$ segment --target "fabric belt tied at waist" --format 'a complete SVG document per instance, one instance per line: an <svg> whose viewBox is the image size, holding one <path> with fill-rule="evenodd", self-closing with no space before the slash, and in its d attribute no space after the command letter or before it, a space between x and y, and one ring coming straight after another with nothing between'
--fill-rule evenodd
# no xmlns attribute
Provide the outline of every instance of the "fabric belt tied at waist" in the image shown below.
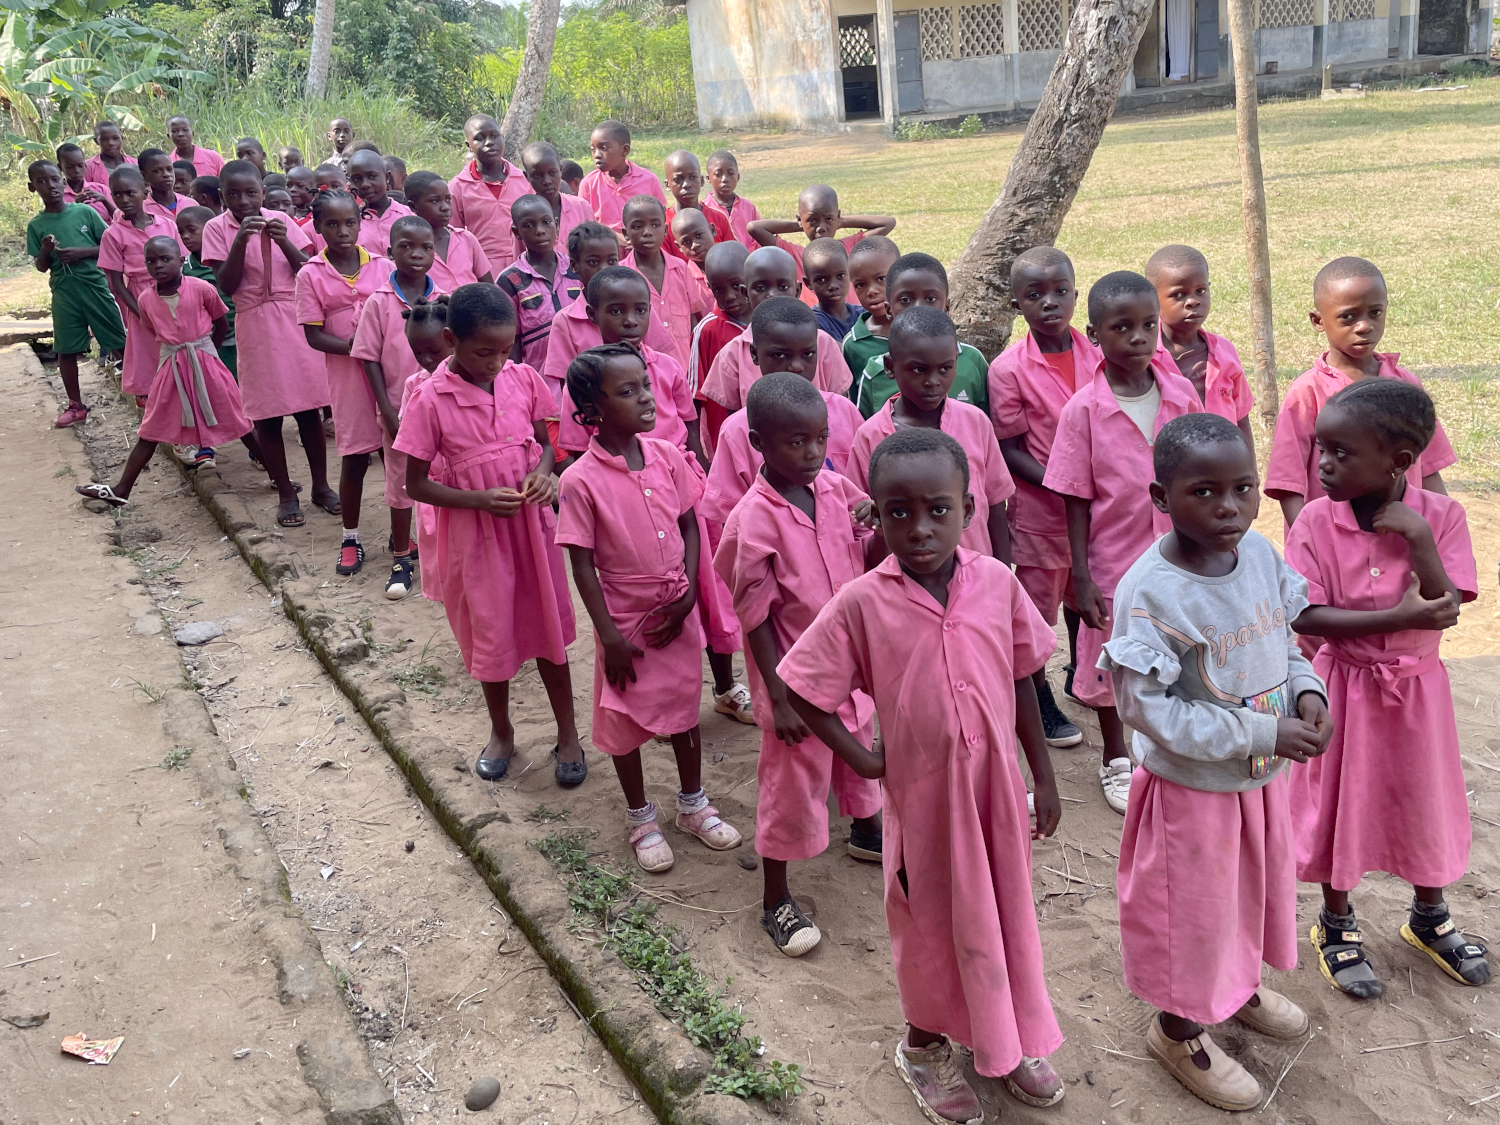
<svg viewBox="0 0 1500 1125"><path fill-rule="evenodd" d="M174 379L181 408L181 424L185 427L195 426L192 403L184 385L181 370L174 364L177 354L185 352L189 360L192 372L193 390L207 427L212 428L218 424L209 399L199 353L218 358L211 335L205 335L192 341L176 344L160 341L159 364L172 362Z"/></svg>
<svg viewBox="0 0 1500 1125"><path fill-rule="evenodd" d="M1425 654L1405 654L1387 659L1381 659L1355 653L1335 640L1328 640L1327 650L1334 659L1357 667L1368 669L1374 672L1382 687L1405 703L1407 695L1406 681L1441 667L1441 661L1437 647Z"/></svg>

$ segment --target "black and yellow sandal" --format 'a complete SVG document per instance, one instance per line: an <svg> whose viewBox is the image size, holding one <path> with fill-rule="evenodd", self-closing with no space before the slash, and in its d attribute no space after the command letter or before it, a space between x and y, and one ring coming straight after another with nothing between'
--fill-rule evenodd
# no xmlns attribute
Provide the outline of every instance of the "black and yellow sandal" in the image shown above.
<svg viewBox="0 0 1500 1125"><path fill-rule="evenodd" d="M1490 980L1490 967L1486 957L1487 949L1483 944L1467 940L1454 924L1445 905L1440 913L1419 912L1415 905L1407 921L1400 929L1401 936L1409 945L1426 954L1447 975L1460 983L1471 986L1482 986Z"/></svg>
<svg viewBox="0 0 1500 1125"><path fill-rule="evenodd" d="M1362 948L1363 939L1351 909L1350 914L1341 918L1322 911L1309 936L1322 974L1334 988L1357 999L1378 999L1383 993L1383 988Z"/></svg>

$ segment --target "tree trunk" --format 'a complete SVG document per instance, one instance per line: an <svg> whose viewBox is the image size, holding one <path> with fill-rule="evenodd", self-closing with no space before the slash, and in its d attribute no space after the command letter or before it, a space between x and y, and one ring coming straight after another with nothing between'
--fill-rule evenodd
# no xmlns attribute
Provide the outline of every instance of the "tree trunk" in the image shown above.
<svg viewBox="0 0 1500 1125"><path fill-rule="evenodd" d="M962 338L992 359L1008 342L1013 315L1008 274L1015 256L1034 246L1053 244L1090 163L1132 63L1136 46L1157 0L1080 0L1070 23L1064 47L1014 157L1001 192L952 268L952 314Z"/></svg>
<svg viewBox="0 0 1500 1125"><path fill-rule="evenodd" d="M1228 0L1236 98L1236 127L1243 196L1243 221L1249 276L1252 346L1254 357L1256 396L1267 431L1274 429L1279 407L1279 390L1276 377L1266 205L1258 132L1258 90L1256 77L1252 0Z"/></svg>
<svg viewBox="0 0 1500 1125"><path fill-rule="evenodd" d="M521 149L527 144L546 90L557 30L560 0L531 0L526 44L519 73L501 128L505 138L507 159L519 163Z"/></svg>
<svg viewBox="0 0 1500 1125"><path fill-rule="evenodd" d="M322 98L326 96L331 57L331 49L334 32L336 0L316 0L306 88L308 98Z"/></svg>

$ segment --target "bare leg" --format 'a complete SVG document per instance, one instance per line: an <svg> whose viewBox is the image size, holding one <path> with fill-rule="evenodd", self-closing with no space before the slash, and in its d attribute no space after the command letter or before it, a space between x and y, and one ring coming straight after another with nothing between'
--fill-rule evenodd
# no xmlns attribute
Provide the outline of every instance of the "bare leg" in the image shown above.
<svg viewBox="0 0 1500 1125"><path fill-rule="evenodd" d="M695 794L702 788L701 773L701 729L696 725L687 732L672 735L671 740L678 769L680 791L685 794Z"/></svg>
<svg viewBox="0 0 1500 1125"><path fill-rule="evenodd" d="M316 497L332 491L327 478L326 436L323 429L319 410L312 409L298 413L294 416L309 465L312 482L312 495Z"/></svg>
<svg viewBox="0 0 1500 1125"><path fill-rule="evenodd" d="M942 1033L927 1031L908 1023L907 1044L914 1049L923 1049L938 1045L942 1040Z"/></svg>
<svg viewBox="0 0 1500 1125"><path fill-rule="evenodd" d="M255 430L262 455L260 459L277 488L279 499L284 502L297 500L297 493L289 476L282 430L282 416L256 420Z"/></svg>
<svg viewBox="0 0 1500 1125"><path fill-rule="evenodd" d="M59 373L65 388L69 404L83 405L79 379L78 364L78 354L58 355Z"/></svg>
<svg viewBox="0 0 1500 1125"><path fill-rule="evenodd" d="M508 713L509 681L484 682L482 686L492 728L491 737L479 756L486 759L508 759L514 754L514 732ZM321 422L318 426L321 435Z"/></svg>
<svg viewBox="0 0 1500 1125"><path fill-rule="evenodd" d="M127 459L118 483L112 487L116 495L122 498L128 498L139 475L153 456L157 443L139 438Z"/></svg>
<svg viewBox="0 0 1500 1125"><path fill-rule="evenodd" d="M369 453L342 456L339 494L342 510L343 527L347 531L358 530L364 480L369 464Z"/></svg>
<svg viewBox="0 0 1500 1125"><path fill-rule="evenodd" d="M640 809L646 807L647 799L645 792L640 748L625 755L610 756L625 797L628 809Z"/></svg>
<svg viewBox="0 0 1500 1125"><path fill-rule="evenodd" d="M394 555L399 556L409 554L411 547L411 532L414 508L391 508L392 547Z"/></svg>
<svg viewBox="0 0 1500 1125"><path fill-rule="evenodd" d="M1329 914L1341 917L1349 914L1349 892L1336 890L1329 884L1324 883L1322 887L1325 909ZM1441 891L1438 890L1438 900L1441 901Z"/></svg>
<svg viewBox="0 0 1500 1125"><path fill-rule="evenodd" d="M557 725L558 760L562 762L579 762L584 760L584 754L577 731L570 670L567 663L556 664L538 657L537 664Z"/></svg>
<svg viewBox="0 0 1500 1125"><path fill-rule="evenodd" d="M1444 888L1438 887L1422 887L1414 885L1413 889L1416 899L1429 906L1437 906L1444 904Z"/></svg>
<svg viewBox="0 0 1500 1125"><path fill-rule="evenodd" d="M733 655L716 653L711 649L706 649L707 655L713 678L714 686L713 690L716 695L721 695L729 690L733 685Z"/></svg>
<svg viewBox="0 0 1500 1125"><path fill-rule="evenodd" d="M1077 611L1070 609L1065 606L1062 610L1069 641L1069 662L1075 666L1077 662L1077 638L1081 620Z"/></svg>
<svg viewBox="0 0 1500 1125"><path fill-rule="evenodd" d="M763 905L768 911L790 896L788 881L788 862L783 860L775 860L762 857L764 884Z"/></svg>
<svg viewBox="0 0 1500 1125"><path fill-rule="evenodd" d="M1129 757L1124 738L1124 727L1118 715L1117 709L1113 706L1096 708L1096 714L1100 727L1103 745L1102 755L1104 765L1115 759Z"/></svg>

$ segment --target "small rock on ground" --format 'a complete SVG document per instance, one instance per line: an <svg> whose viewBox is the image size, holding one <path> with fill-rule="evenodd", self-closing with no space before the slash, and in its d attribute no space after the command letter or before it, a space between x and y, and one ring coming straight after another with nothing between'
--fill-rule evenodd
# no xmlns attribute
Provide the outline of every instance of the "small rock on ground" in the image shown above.
<svg viewBox="0 0 1500 1125"><path fill-rule="evenodd" d="M501 1089L499 1081L495 1077L487 1076L475 1081L465 1097L465 1107L472 1111L482 1110L490 1106L498 1097Z"/></svg>
<svg viewBox="0 0 1500 1125"><path fill-rule="evenodd" d="M224 635L224 629L213 621L200 621L186 624L174 631L173 636L176 643L180 646L192 646L201 645Z"/></svg>

